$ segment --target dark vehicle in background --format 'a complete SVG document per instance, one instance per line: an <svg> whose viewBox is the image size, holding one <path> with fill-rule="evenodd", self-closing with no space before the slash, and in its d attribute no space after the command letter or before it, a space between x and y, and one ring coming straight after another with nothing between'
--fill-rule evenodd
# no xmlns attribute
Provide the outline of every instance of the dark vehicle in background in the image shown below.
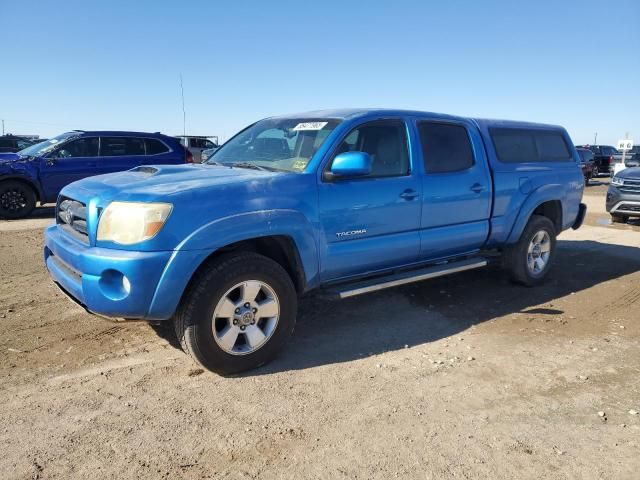
<svg viewBox="0 0 640 480"><path fill-rule="evenodd" d="M589 149L594 155L594 163L593 176L594 178L601 174L609 175L613 171L613 167L616 161L616 157L620 155L618 151L615 147L607 145L586 145L582 146L576 146L576 148Z"/></svg>
<svg viewBox="0 0 640 480"><path fill-rule="evenodd" d="M590 180L593 178L594 162L594 154L590 150L583 148L576 148L580 158L579 162L585 181L585 185L588 185Z"/></svg>
<svg viewBox="0 0 640 480"><path fill-rule="evenodd" d="M631 217L640 217L640 168L632 167L618 172L612 179L607 193L606 202L606 210L609 212L614 223L625 223Z"/></svg>
<svg viewBox="0 0 640 480"><path fill-rule="evenodd" d="M12 135L4 135L0 137L0 153L14 153L24 149L36 143L36 142L26 138L18 136Z"/></svg>
<svg viewBox="0 0 640 480"><path fill-rule="evenodd" d="M192 163L192 156L175 138L158 133L110 131L71 131L46 141L28 147L16 153L0 154L0 217L13 219L27 216L35 207L38 201L42 204L55 202L61 189L72 182L91 176L122 171L147 165Z"/></svg>

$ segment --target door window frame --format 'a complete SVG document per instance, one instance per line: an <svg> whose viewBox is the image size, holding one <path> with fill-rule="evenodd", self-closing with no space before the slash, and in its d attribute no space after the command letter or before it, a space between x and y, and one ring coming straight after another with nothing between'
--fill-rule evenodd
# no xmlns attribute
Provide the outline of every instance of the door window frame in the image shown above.
<svg viewBox="0 0 640 480"><path fill-rule="evenodd" d="M350 128L345 134L341 135L335 144L327 160L320 170L320 179L321 183L338 183L346 181L354 181L381 180L397 178L410 177L414 172L409 125L405 118L391 117L389 118L379 118L371 120L366 120ZM335 178L330 181L324 178L325 172L330 172L331 166L336 156L338 150L346 138L356 130L366 126L378 124L391 124L403 127L403 143L407 153L408 169L406 173L398 175L371 175L359 177L352 177L343 179Z"/></svg>

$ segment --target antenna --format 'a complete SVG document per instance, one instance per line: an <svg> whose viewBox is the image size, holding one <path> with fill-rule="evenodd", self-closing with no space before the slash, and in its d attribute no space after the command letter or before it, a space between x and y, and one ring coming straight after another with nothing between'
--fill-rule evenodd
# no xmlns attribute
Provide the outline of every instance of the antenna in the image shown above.
<svg viewBox="0 0 640 480"><path fill-rule="evenodd" d="M186 117L185 104L184 97L183 78L181 72L180 75L180 81L181 95L182 101L183 121L183 136L187 137L186 136Z"/></svg>

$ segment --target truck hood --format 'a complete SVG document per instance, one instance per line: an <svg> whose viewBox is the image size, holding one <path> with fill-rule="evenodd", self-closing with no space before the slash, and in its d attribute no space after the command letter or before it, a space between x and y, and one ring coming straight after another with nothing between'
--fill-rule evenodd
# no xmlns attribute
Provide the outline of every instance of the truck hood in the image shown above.
<svg viewBox="0 0 640 480"><path fill-rule="evenodd" d="M229 187L241 184L246 187L263 183L285 174L280 173L214 165L190 164L188 165L161 165L137 167L127 171L90 177L70 184L61 191L62 195L84 201L97 197L100 204L106 204L112 200L147 201L170 201L177 196L198 196L203 193L211 195L211 187L216 187L216 193Z"/></svg>

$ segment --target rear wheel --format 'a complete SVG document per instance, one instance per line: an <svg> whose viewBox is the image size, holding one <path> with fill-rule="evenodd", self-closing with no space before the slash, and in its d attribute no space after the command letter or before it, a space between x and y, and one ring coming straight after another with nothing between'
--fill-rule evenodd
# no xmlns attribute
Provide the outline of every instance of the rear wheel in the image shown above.
<svg viewBox="0 0 640 480"><path fill-rule="evenodd" d="M611 219L612 223L627 223L629 217L624 215L618 214L611 214Z"/></svg>
<svg viewBox="0 0 640 480"><path fill-rule="evenodd" d="M11 219L16 219L26 217L32 212L36 205L36 195L33 189L25 183L13 180L10 180L0 183L0 217Z"/></svg>
<svg viewBox="0 0 640 480"><path fill-rule="evenodd" d="M295 326L297 309L297 295L290 277L280 265L269 258L253 253L240 253L225 256L215 260L194 279L174 319L176 333L184 350L203 366L222 375L237 373L258 367L273 359L289 338Z"/></svg>
<svg viewBox="0 0 640 480"><path fill-rule="evenodd" d="M599 171L597 166L594 166L592 172L592 178L597 178L599 174Z"/></svg>
<svg viewBox="0 0 640 480"><path fill-rule="evenodd" d="M527 286L535 286L543 282L551 266L555 254L556 236L554 224L546 217L534 214L529 221L517 243L506 248L503 253L503 265L510 273L512 280Z"/></svg>

